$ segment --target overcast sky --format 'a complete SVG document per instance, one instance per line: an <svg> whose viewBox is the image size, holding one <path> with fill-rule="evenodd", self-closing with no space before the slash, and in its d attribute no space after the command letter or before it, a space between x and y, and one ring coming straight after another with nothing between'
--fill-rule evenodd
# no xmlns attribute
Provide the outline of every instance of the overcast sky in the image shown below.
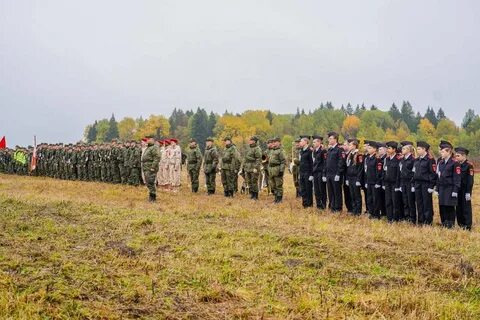
<svg viewBox="0 0 480 320"><path fill-rule="evenodd" d="M237 112L251 108L268 108L277 113L294 113L297 107L312 109L324 101L333 101L335 107L348 102L374 104L385 110L394 102L410 101L415 108L423 113L427 106L440 107L459 124L467 108L480 109L480 1L457 0L373 1L279 1L244 0L240 1L164 1L160 0L144 1L101 0L91 1L46 1L0 0L0 137L6 135L9 146L30 144L35 133L39 141L54 142L73 142L81 139L84 127L95 120L108 117L114 112L117 118L154 114L169 115L174 107L188 109L200 106L221 113L226 109Z"/></svg>

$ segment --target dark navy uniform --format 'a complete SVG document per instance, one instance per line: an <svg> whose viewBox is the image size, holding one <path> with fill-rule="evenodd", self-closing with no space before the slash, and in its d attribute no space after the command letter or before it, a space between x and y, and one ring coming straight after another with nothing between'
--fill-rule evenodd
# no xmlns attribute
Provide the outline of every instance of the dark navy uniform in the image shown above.
<svg viewBox="0 0 480 320"><path fill-rule="evenodd" d="M472 206L471 201L472 191L474 183L474 168L472 164L467 160L460 164L461 172L461 185L458 194L458 204L456 208L456 213L458 226L471 231L472 223ZM466 197L467 193L470 196L468 201Z"/></svg>
<svg viewBox="0 0 480 320"><path fill-rule="evenodd" d="M442 225L448 228L453 228L455 221L455 206L457 206L458 200L458 195L461 185L461 170L460 163L451 157L447 159L441 159L438 164L437 170L438 178L437 183L440 214Z"/></svg>
<svg viewBox="0 0 480 320"><path fill-rule="evenodd" d="M397 196L397 192L400 192L400 157L395 155L391 157L389 156L385 156L383 167L382 186L385 187L385 205L387 218L389 222L398 221L400 220L400 209L398 200Z"/></svg>
<svg viewBox="0 0 480 320"><path fill-rule="evenodd" d="M332 211L337 212L342 210L342 179L345 168L345 161L346 155L343 149L341 149L338 144L333 147L330 147L327 152L327 156L325 170L325 176L327 180L327 189L328 193L329 207Z"/></svg>
<svg viewBox="0 0 480 320"><path fill-rule="evenodd" d="M429 189L433 191L437 180L436 165L435 159L426 154L424 157L419 157L415 160L413 168L413 180L415 191L415 198L418 215L418 223L425 224L432 224L433 218L433 214L432 192L427 191Z"/></svg>
<svg viewBox="0 0 480 320"><path fill-rule="evenodd" d="M411 153L407 158L403 157L400 161L400 175L402 195L404 211L406 218L411 222L415 224L417 223L417 212L415 204L415 191L411 191L413 186L414 186L412 181L414 173L412 171L415 159L415 158Z"/></svg>
<svg viewBox="0 0 480 320"><path fill-rule="evenodd" d="M375 187L378 183L377 177L378 163L379 163L377 157L374 155L370 155L364 159L364 168L365 186L367 190L367 209L371 217L380 218L380 212L377 211L375 205L375 199L376 195L375 191ZM380 170L382 168L380 165Z"/></svg>
<svg viewBox="0 0 480 320"><path fill-rule="evenodd" d="M302 203L304 208L313 206L313 181L310 180L310 177L313 177L313 165L312 150L308 146L300 151L300 164L299 169L300 179L299 184L300 182L300 191L302 198Z"/></svg>
<svg viewBox="0 0 480 320"><path fill-rule="evenodd" d="M364 168L364 156L356 150L351 152L347 155L346 166L346 183L348 180L348 189L352 206L351 212L355 215L360 215L362 211L362 205L361 188L363 184Z"/></svg>
<svg viewBox="0 0 480 320"><path fill-rule="evenodd" d="M386 156L387 155L384 155L378 158L377 159L378 163L377 164L377 183L375 186L375 191L376 195L374 201L374 205L380 216L386 216L385 197L385 192L382 185L383 178L384 172L383 167Z"/></svg>
<svg viewBox="0 0 480 320"><path fill-rule="evenodd" d="M314 179L313 184L315 196L316 203L316 207L320 209L325 209L326 207L327 196L326 187L326 183L322 181L327 155L327 151L321 146L317 150L313 150L312 154L313 158L313 175Z"/></svg>

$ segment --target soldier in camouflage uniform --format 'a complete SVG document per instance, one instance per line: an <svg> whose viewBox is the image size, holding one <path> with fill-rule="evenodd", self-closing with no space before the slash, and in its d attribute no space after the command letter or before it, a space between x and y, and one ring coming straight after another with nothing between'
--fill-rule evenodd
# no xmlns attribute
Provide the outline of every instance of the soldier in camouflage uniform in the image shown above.
<svg viewBox="0 0 480 320"><path fill-rule="evenodd" d="M272 148L269 154L269 164L268 168L269 172L269 178L270 180L269 185L273 194L275 197L274 203L278 203L282 202L283 196L283 180L285 169L286 162L286 158L284 152L281 147L279 137L272 138Z"/></svg>
<svg viewBox="0 0 480 320"><path fill-rule="evenodd" d="M233 145L230 137L226 137L224 140L225 146L221 160L221 174L222 182L224 190L224 197L233 197L234 195L235 185L234 187L236 172L235 174L236 163L235 165L236 159L236 147Z"/></svg>
<svg viewBox="0 0 480 320"><path fill-rule="evenodd" d="M147 136L147 147L141 158L145 179L146 184L149 192L149 202L156 202L156 175L158 171L160 158L159 149L155 144L153 136Z"/></svg>
<svg viewBox="0 0 480 320"><path fill-rule="evenodd" d="M198 192L199 186L199 175L202 163L202 157L201 152L197 144L196 140L192 138L190 141L189 147L186 152L187 160L187 170L188 174L191 184L191 189L194 193Z"/></svg>
<svg viewBox="0 0 480 320"><path fill-rule="evenodd" d="M250 199L258 200L258 184L261 164L262 152L260 148L257 144L259 139L255 136L252 136L249 140L249 147L246 153L243 167L245 172L246 181L249 188L250 194Z"/></svg>
<svg viewBox="0 0 480 320"><path fill-rule="evenodd" d="M213 143L213 138L206 138L206 146L204 156L204 171L206 179L207 191L207 195L214 195L216 187L216 181L215 183L218 161L218 153L216 148Z"/></svg>

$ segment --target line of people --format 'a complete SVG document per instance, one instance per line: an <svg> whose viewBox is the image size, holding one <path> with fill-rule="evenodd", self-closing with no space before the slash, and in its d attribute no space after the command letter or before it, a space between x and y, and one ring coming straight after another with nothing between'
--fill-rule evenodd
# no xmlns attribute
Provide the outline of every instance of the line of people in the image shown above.
<svg viewBox="0 0 480 320"><path fill-rule="evenodd" d="M347 139L343 145L338 143L339 135L334 132L328 132L328 148L323 147L323 136L302 136L296 140L296 150L291 167L298 167L294 174L294 180L297 191L297 196L302 198L303 207L312 207L314 197L317 208L322 209L328 208L334 212L342 211L344 204L349 214L361 215L363 205L371 218L379 219L384 215L389 222L406 220L416 224L432 225L434 212L433 205L433 194L437 194L441 221L442 225L451 229L456 221L459 227L470 230L472 226L472 207L471 200L474 181L474 168L467 158L469 151L462 147L453 148L450 142L442 140L439 146L440 158L435 160L430 151L430 145L424 141L418 141L415 148L413 142L409 141L396 142L392 140L386 143L364 140L364 151L359 150L360 141L354 138ZM310 139L314 140L310 146Z"/></svg>

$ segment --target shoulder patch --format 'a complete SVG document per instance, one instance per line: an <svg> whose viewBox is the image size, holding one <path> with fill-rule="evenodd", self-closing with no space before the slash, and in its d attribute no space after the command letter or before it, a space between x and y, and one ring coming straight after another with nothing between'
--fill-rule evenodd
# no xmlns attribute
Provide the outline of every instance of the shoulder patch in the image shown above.
<svg viewBox="0 0 480 320"><path fill-rule="evenodd" d="M460 166L456 166L455 170L456 168L456 174L459 174L457 175L461 174L461 170Z"/></svg>
<svg viewBox="0 0 480 320"><path fill-rule="evenodd" d="M360 153L358 156L358 162L363 162L363 157Z"/></svg>
<svg viewBox="0 0 480 320"><path fill-rule="evenodd" d="M383 163L379 162L377 164L377 170L380 171L382 170L382 164Z"/></svg>
<svg viewBox="0 0 480 320"><path fill-rule="evenodd" d="M436 172L437 166L435 162L433 162L432 165L432 169L435 173Z"/></svg>
<svg viewBox="0 0 480 320"><path fill-rule="evenodd" d="M344 160L346 157L346 156L345 152L341 152L341 155Z"/></svg>

